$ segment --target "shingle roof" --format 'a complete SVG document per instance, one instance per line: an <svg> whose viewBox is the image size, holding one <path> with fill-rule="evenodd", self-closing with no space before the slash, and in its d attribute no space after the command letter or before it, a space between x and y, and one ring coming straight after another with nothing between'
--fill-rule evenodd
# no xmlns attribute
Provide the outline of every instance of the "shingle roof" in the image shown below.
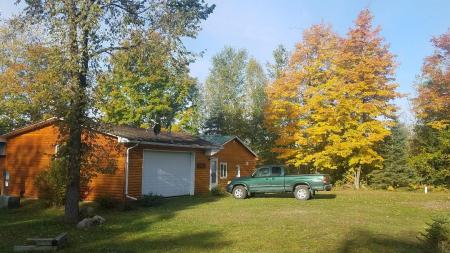
<svg viewBox="0 0 450 253"><path fill-rule="evenodd" d="M199 137L183 133L170 133L166 131L162 131L157 135L155 135L152 129L146 129L129 126L103 125L98 131L102 133L126 139L129 142L147 142L160 145L174 146L188 146L192 148L216 148L220 149L220 145L210 142ZM58 118L54 117L49 119L38 122L22 127L0 136L0 142L14 136L58 122Z"/></svg>
<svg viewBox="0 0 450 253"><path fill-rule="evenodd" d="M172 132L162 131L157 135L155 135L152 129L146 129L128 126L111 126L104 131L109 134L128 139L128 141L133 142L151 142L172 145L183 145L195 147L211 147L220 146L207 140L205 140L199 137L183 133L176 133Z"/></svg>

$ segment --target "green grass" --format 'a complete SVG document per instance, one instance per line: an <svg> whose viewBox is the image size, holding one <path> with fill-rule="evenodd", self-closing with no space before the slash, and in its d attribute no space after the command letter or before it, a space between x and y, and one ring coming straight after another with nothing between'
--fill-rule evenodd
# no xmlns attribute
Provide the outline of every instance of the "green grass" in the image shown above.
<svg viewBox="0 0 450 253"><path fill-rule="evenodd" d="M209 252L353 252L423 252L419 245L418 234L424 230L425 224L437 215L445 215L450 218L450 193L432 193L427 195L420 193L372 191L335 191L318 194L316 199L304 202L295 200L291 195L270 195L254 197L244 200L236 200L230 197L183 197L166 199L160 207L143 208L131 211L98 211L108 220L104 225L85 231L78 230L72 226L62 224L62 209L45 209L36 201L27 201L22 208L14 210L0 210L0 252L11 252L13 245L22 244L27 237L54 236L64 231L68 232L70 246L62 252Z"/></svg>

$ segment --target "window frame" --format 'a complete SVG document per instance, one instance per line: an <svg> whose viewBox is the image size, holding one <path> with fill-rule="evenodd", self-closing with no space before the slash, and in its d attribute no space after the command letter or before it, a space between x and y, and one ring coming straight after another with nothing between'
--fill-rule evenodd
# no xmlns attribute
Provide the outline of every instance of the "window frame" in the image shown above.
<svg viewBox="0 0 450 253"><path fill-rule="evenodd" d="M220 162L219 169L219 175L220 179L226 179L228 175L228 167L227 162ZM222 166L224 166L224 172L225 172L223 176Z"/></svg>
<svg viewBox="0 0 450 253"><path fill-rule="evenodd" d="M241 177L241 168L239 164L237 165L236 166L236 177Z"/></svg>

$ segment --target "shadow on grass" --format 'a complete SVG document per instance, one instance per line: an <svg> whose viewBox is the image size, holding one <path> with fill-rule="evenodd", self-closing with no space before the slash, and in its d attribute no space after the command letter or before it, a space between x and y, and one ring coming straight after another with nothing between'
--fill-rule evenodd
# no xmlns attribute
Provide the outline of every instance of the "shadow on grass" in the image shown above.
<svg viewBox="0 0 450 253"><path fill-rule="evenodd" d="M371 252L375 253L382 252L405 253L424 252L422 247L416 243L402 238L395 238L389 235L379 234L375 234L371 232L364 230L357 230L348 235L348 237L341 245L338 249L331 251L339 253L366 252ZM404 237L409 239L409 235Z"/></svg>
<svg viewBox="0 0 450 253"><path fill-rule="evenodd" d="M252 198L295 198L292 193L253 193L252 196ZM334 199L336 198L336 194L322 193L324 194L318 193L313 197L312 196L311 200L324 199Z"/></svg>
<svg viewBox="0 0 450 253"><path fill-rule="evenodd" d="M90 248L95 249L88 252L105 252L124 253L147 252L181 252L212 251L216 251L230 245L230 241L225 240L221 232L209 231L204 232L199 232L174 236L172 235L168 235L157 239L148 237L136 239L118 243L112 242L99 244L93 243Z"/></svg>
<svg viewBox="0 0 450 253"><path fill-rule="evenodd" d="M22 245L28 237L51 237L63 232L68 232L69 241L71 246L66 250L77 253L80 247L89 252L95 249L106 248L110 245L117 245L122 249L135 248L140 249L141 245L144 250L151 245L165 252L164 247L185 247L200 248L205 247L218 248L226 245L226 242L219 240L220 234L210 231L194 234L184 234L186 230L175 231L163 239L155 238L140 238L144 234L154 231L154 224L163 221L172 219L177 212L217 201L219 197L208 196L202 197L184 196L164 199L161 205L154 207L138 208L130 211L108 210L99 210L95 213L106 218L106 223L101 226L91 228L86 231L76 229L74 225L67 225L62 222L63 214L63 209L46 208L38 201L26 201L21 208L12 210L0 210L0 252L11 252L14 245ZM104 250L100 252L117 252Z"/></svg>

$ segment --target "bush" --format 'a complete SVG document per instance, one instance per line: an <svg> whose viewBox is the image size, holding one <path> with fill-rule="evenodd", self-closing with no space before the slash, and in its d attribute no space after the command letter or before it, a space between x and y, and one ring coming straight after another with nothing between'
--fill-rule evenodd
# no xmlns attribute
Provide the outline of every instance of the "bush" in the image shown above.
<svg viewBox="0 0 450 253"><path fill-rule="evenodd" d="M217 187L213 187L210 191L210 195L213 196L224 196L226 194L224 190L222 188L215 186Z"/></svg>
<svg viewBox="0 0 450 253"><path fill-rule="evenodd" d="M41 172L37 175L34 182L37 189L38 195L40 199L45 201L48 205L55 206L59 206L64 205L66 188L68 182L67 169L65 160L61 159L56 159L52 161L49 169Z"/></svg>
<svg viewBox="0 0 450 253"><path fill-rule="evenodd" d="M143 195L138 199L138 201L139 205L145 207L151 207L160 205L163 201L163 197L159 195L155 195L150 193L151 194Z"/></svg>
<svg viewBox="0 0 450 253"><path fill-rule="evenodd" d="M101 196L95 199L95 201L99 206L102 209L113 209L117 208L120 204L120 201L110 196L106 195L102 196Z"/></svg>
<svg viewBox="0 0 450 253"><path fill-rule="evenodd" d="M431 252L442 253L446 253L450 252L450 225L448 219L443 217L438 217L431 219L434 221L431 223L427 223L428 227L426 228L424 233L420 233L421 237L420 239L423 243L424 249L431 250Z"/></svg>

